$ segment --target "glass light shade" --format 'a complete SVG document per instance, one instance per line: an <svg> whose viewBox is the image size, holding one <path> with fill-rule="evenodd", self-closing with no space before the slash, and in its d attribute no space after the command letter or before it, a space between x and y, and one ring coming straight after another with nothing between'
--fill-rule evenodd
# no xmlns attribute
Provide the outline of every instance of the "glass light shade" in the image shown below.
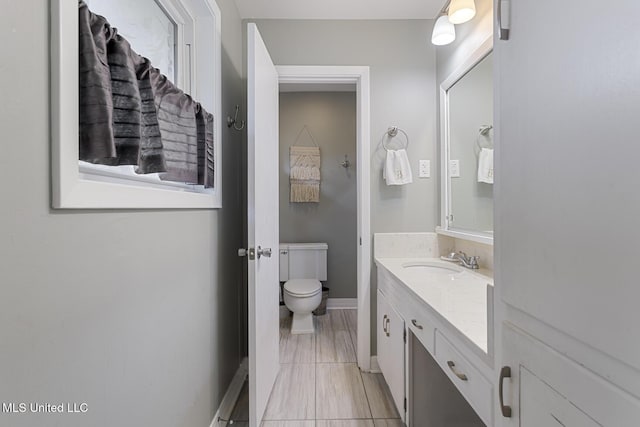
<svg viewBox="0 0 640 427"><path fill-rule="evenodd" d="M435 23L432 35L432 44L440 46L449 44L455 40L455 28L446 15L443 15L437 19L436 23Z"/></svg>
<svg viewBox="0 0 640 427"><path fill-rule="evenodd" d="M449 19L452 24L461 24L467 22L473 18L476 13L476 9L474 0L452 0L449 7L448 15Z"/></svg>

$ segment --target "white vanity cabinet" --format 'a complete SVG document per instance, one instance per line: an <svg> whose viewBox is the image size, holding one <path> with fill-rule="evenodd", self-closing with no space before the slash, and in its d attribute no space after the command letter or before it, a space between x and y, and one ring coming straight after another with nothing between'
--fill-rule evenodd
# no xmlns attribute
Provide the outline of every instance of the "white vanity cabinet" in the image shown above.
<svg viewBox="0 0 640 427"><path fill-rule="evenodd" d="M405 324L403 319L390 304L388 300L382 292L378 290L377 297L377 349L378 363L389 388L399 414L401 414L404 421L405 391Z"/></svg>
<svg viewBox="0 0 640 427"><path fill-rule="evenodd" d="M482 295L487 290L477 282L470 287L481 286L470 291L463 289L465 285L446 283L412 282L413 276L402 277L403 261L388 259L378 259L377 326L377 351L378 363L390 390L399 413L409 427L440 426L448 422L466 422L464 426L494 426L493 381L493 368L489 356L479 345L487 340L485 329L484 337L468 337L453 325L459 320L445 317L460 312L459 307L473 307L476 301L472 296ZM430 386L423 390L424 394L412 395L412 381L426 383L434 381L456 396L449 401ZM421 353L433 362L423 362L412 360L411 346L407 346L410 337L415 345L422 347ZM479 319L487 320L486 298L480 298L485 307L476 311L485 314L472 318L467 318L469 324L482 323ZM431 406L432 402L423 402L428 395L437 400L448 415L436 415L431 419L432 412L438 412L440 408ZM430 377L429 370L412 372L413 365L434 366L438 373ZM430 286L434 289L432 301L420 295L420 291ZM445 295L447 291L440 292L440 286L456 293L456 298ZM420 410L412 405L430 407L429 411ZM412 415L417 413L421 419L411 419ZM446 307L456 309L449 312ZM477 279L483 285L485 280ZM477 328L468 329L477 332Z"/></svg>

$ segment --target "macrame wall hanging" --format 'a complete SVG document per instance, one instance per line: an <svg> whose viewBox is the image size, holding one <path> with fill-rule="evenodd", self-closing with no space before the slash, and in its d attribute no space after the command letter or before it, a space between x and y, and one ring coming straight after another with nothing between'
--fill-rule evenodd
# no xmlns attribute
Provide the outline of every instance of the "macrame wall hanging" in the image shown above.
<svg viewBox="0 0 640 427"><path fill-rule="evenodd" d="M290 147L290 203L318 203L320 199L320 180L321 182L320 170L321 162L320 149L308 127L305 124L297 136L293 146ZM301 146L296 146L301 136L305 130L309 136L311 141L314 145L313 147Z"/></svg>

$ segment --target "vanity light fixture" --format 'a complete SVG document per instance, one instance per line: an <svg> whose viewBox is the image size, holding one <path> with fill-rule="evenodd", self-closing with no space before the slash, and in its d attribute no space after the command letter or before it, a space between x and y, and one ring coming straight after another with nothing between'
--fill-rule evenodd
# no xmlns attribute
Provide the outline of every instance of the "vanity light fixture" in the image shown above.
<svg viewBox="0 0 640 427"><path fill-rule="evenodd" d="M451 23L456 24L461 24L470 21L476 14L476 8L474 0L451 0L448 12L449 19Z"/></svg>
<svg viewBox="0 0 640 427"><path fill-rule="evenodd" d="M437 20L434 26L431 42L435 45L440 46L449 44L453 42L456 38L455 29L454 25L450 21L449 17L446 15L441 15Z"/></svg>
<svg viewBox="0 0 640 427"><path fill-rule="evenodd" d="M454 24L460 24L468 22L475 17L476 13L475 0L448 0L442 9L439 16L434 25L432 36L432 44L440 46L452 43L456 37Z"/></svg>
<svg viewBox="0 0 640 427"><path fill-rule="evenodd" d="M450 22L454 24L461 24L470 21L476 14L475 0L452 0L450 4L448 14Z"/></svg>

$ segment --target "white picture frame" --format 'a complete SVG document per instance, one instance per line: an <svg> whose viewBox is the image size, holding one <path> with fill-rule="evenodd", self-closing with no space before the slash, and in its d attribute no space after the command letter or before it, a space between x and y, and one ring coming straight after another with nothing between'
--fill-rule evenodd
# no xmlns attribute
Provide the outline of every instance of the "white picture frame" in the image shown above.
<svg viewBox="0 0 640 427"><path fill-rule="evenodd" d="M79 167L79 39L78 4L77 0L51 0L51 135L52 207L56 209L214 209L222 207L221 76L221 12L214 0L184 0L185 5L192 5L190 12L194 14L194 21L202 27L195 29L197 36L213 37L214 53L195 60L197 65L203 64L213 69L213 73L196 73L196 91L193 95L214 115L215 161L214 188L195 193L189 186L173 183L151 182L142 175L127 179L114 177L107 173L94 173L89 175Z"/></svg>

